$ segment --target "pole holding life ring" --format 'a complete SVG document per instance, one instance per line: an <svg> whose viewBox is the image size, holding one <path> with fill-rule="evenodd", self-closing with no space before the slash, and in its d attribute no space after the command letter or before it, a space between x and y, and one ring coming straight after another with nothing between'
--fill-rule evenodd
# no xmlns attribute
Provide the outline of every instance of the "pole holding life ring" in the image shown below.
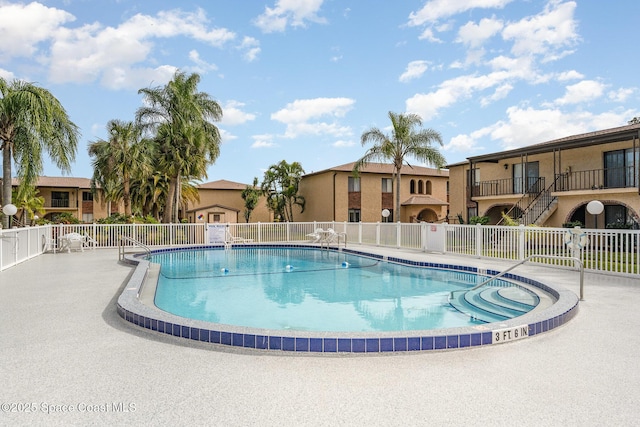
<svg viewBox="0 0 640 427"><path fill-rule="evenodd" d="M567 247L572 250L580 250L588 245L589 241L586 232L579 227L576 227L566 232L564 238L564 242Z"/></svg>

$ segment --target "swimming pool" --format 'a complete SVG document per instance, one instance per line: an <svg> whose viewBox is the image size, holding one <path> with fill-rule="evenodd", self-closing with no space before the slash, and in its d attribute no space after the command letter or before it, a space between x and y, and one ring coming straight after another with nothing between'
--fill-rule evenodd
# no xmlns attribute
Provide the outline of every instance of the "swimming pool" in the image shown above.
<svg viewBox="0 0 640 427"><path fill-rule="evenodd" d="M313 248L282 248L240 247L234 250L206 249L165 253L153 255L149 260L161 266L154 301L160 309L182 317L238 326L279 330L331 331L406 331L481 325L487 322L456 309L448 302L451 291L465 291L487 277L468 272L407 266L342 252L321 250ZM496 280L491 289L511 289L512 293L523 293L532 301L536 294L503 280ZM522 314L534 308L536 304L525 306L513 313Z"/></svg>
<svg viewBox="0 0 640 427"><path fill-rule="evenodd" d="M124 319L147 329L192 340L247 348L307 352L376 352L453 349L493 344L525 338L553 329L571 319L577 311L577 296L554 286L511 274L504 276L507 280L552 296L555 301L553 306L511 319L490 323L480 322L446 307L446 316L456 319L452 324L432 324L427 326L421 321L432 317L434 306L444 307L443 298L451 289L436 291L436 296L425 297L424 267L434 268L448 283L460 288L469 288L477 282L477 267L421 262L348 249L323 251L300 245L249 245L229 250L201 248L197 251L171 250L154 251L152 258L199 258L192 267L186 268L179 263L154 271L159 279L156 300L161 307L160 295L166 291L167 300L181 298L183 308L206 304L210 295L224 308L209 318L193 318L187 313L170 313L155 306L149 295L149 279L155 285L153 264L138 258L131 258L130 262L138 263L138 267L118 302L118 312ZM392 284L377 290L373 298L364 303L338 301L340 308L350 307L349 321L333 322L339 325L346 323L357 325L348 329L337 327L299 325L298 320L304 317L323 318L322 314L309 315L321 300L344 300L343 291L337 289L339 276L347 276L359 270L367 272L354 287L363 290L362 280L396 282L399 265L411 266L400 295ZM229 280L240 278L245 282L249 277L262 287L262 302L267 301L273 307L294 305L290 297L298 298L299 315L278 325L261 323L266 316L255 316L259 323L228 322L228 300L210 292L211 284L233 294L238 292ZM264 263L265 270L242 273L240 253L264 258L266 251L314 253L314 260L285 262L282 258ZM298 294L288 285L303 282L312 269L324 278L321 284L307 285L307 293ZM190 291L180 293L175 283L163 291L162 276L173 277L176 284L201 278L205 280ZM383 330L370 328L372 323L385 324ZM396 293L381 298L380 294L395 289ZM223 261L212 263L211 254ZM439 302L429 305L430 298ZM371 279L375 270L378 279ZM489 269L488 275L497 274ZM255 265L255 258L248 263ZM280 300L284 296L290 299Z"/></svg>

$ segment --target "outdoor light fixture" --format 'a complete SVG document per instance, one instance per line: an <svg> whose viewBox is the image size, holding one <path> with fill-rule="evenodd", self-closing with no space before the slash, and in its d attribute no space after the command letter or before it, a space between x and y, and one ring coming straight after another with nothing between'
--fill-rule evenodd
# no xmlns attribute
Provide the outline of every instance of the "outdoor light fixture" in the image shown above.
<svg viewBox="0 0 640 427"><path fill-rule="evenodd" d="M506 171L509 167L509 165L508 164L504 164L504 168Z"/></svg>
<svg viewBox="0 0 640 427"><path fill-rule="evenodd" d="M589 213L595 216L595 227L597 230L598 226L598 219L597 221L598 215L602 213L604 209L604 207L603 203L597 200L593 200L588 203L586 208Z"/></svg>

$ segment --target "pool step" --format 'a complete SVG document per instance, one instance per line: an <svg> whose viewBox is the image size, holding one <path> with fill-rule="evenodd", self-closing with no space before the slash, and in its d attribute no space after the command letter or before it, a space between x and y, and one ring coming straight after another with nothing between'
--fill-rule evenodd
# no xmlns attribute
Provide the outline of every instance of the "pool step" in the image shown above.
<svg viewBox="0 0 640 427"><path fill-rule="evenodd" d="M468 315L473 318L487 323L507 320L524 314L534 308L538 303L538 297L529 291L516 286L504 287L494 287L486 286L476 290L455 293L453 298L449 301L452 307L459 311Z"/></svg>

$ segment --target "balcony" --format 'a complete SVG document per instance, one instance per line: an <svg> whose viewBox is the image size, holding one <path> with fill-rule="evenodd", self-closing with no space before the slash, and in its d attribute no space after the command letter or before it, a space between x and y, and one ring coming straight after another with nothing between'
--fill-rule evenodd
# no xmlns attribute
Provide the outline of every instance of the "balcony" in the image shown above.
<svg viewBox="0 0 640 427"><path fill-rule="evenodd" d="M556 188L552 190L558 192L567 191L594 190L601 189L628 188L634 188L638 187L639 179L639 168L629 167L600 169L581 171L574 171L562 174L556 174Z"/></svg>
<svg viewBox="0 0 640 427"><path fill-rule="evenodd" d="M68 199L53 199L48 202L50 203L45 203L45 208L69 208L70 204Z"/></svg>
<svg viewBox="0 0 640 427"><path fill-rule="evenodd" d="M509 195L521 195L525 193L523 190L526 183L526 194L537 194L545 189L545 177L529 177L527 178L512 178L486 181L482 181L473 185L472 197L483 197Z"/></svg>

